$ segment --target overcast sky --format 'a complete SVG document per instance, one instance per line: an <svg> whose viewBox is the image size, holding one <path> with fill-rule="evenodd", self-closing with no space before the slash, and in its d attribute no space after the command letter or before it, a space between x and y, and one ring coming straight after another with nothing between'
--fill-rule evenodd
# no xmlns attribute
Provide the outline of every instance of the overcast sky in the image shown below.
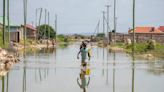
<svg viewBox="0 0 164 92"><path fill-rule="evenodd" d="M59 15L58 16L58 33L90 33L94 32L96 25L99 20L100 20L102 24L102 13L103 10L107 11L105 5L109 4L111 5L110 10L110 27L113 28L113 0L28 0L28 17L27 22L30 23L34 22L35 24L35 12L36 8L41 8L39 7L46 8L50 13L50 21L52 26L54 26L55 14ZM136 0L136 26L155 26L157 27L161 25L164 25L164 11L163 13L164 5L164 0ZM116 15L118 19L117 20L117 31L120 32L127 32L128 28L132 27L132 1L134 0L117 0L117 6ZM11 19L14 23L19 24L23 23L23 0L10 0ZM0 16L2 16L2 1L4 0L0 0ZM44 21L44 17L43 15L42 24ZM101 24L100 28L102 32L102 25Z"/></svg>

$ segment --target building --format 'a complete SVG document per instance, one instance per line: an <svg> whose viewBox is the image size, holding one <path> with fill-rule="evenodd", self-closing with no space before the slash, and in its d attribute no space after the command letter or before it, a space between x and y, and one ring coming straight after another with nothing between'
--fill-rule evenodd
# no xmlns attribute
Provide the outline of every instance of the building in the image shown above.
<svg viewBox="0 0 164 92"><path fill-rule="evenodd" d="M35 39L36 38L37 30L35 27L29 24L27 24L26 27L26 38L31 39ZM21 31L23 31L24 27L24 25L21 26Z"/></svg>
<svg viewBox="0 0 164 92"><path fill-rule="evenodd" d="M10 34L10 41L17 42L19 42L21 38L21 33L23 33L19 30L20 28L21 27L17 25L10 21L10 26L9 30ZM8 24L7 26L8 22L7 17L5 17L5 22L6 30L5 31L7 35L8 32ZM3 17L0 17L0 31L2 31L3 27Z"/></svg>
<svg viewBox="0 0 164 92"><path fill-rule="evenodd" d="M158 29L162 31L163 33L164 31L164 26L160 26Z"/></svg>
<svg viewBox="0 0 164 92"><path fill-rule="evenodd" d="M135 32L135 36L136 42L144 42L149 40L150 39L156 40L157 42L164 43L164 31L160 30L164 27L154 28L156 27L136 27L134 31ZM131 37L132 39L132 36L133 30L129 30L129 34Z"/></svg>
<svg viewBox="0 0 164 92"><path fill-rule="evenodd" d="M115 41L118 42L124 42L131 37L130 36L130 35L126 33L120 33L116 32L115 35L113 32L109 32L108 36L109 34L109 42L114 42L114 35L115 37Z"/></svg>

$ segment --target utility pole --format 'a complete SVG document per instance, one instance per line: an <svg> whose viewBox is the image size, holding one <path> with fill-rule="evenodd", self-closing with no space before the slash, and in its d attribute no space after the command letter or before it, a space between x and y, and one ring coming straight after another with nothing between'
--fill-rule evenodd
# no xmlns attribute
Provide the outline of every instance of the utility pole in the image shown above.
<svg viewBox="0 0 164 92"><path fill-rule="evenodd" d="M45 40L46 36L48 38L46 34L47 27L46 27L47 15L47 10L45 8L45 26L44 27L45 31L43 32L44 34L43 36Z"/></svg>
<svg viewBox="0 0 164 92"><path fill-rule="evenodd" d="M105 36L105 11L101 12L103 13L103 33Z"/></svg>
<svg viewBox="0 0 164 92"><path fill-rule="evenodd" d="M98 22L97 31L97 36L99 34L100 26L100 21Z"/></svg>
<svg viewBox="0 0 164 92"><path fill-rule="evenodd" d="M49 25L48 30L48 38L50 41L50 15L48 11L48 27Z"/></svg>
<svg viewBox="0 0 164 92"><path fill-rule="evenodd" d="M23 1L24 11L24 51L25 51L25 47L26 41L25 43L26 37L26 25L27 13L27 0L25 0ZM25 53L26 52L24 52L24 53ZM25 54L24 55L25 57Z"/></svg>
<svg viewBox="0 0 164 92"><path fill-rule="evenodd" d="M36 9L35 14L35 26L37 29L37 15L38 9Z"/></svg>
<svg viewBox="0 0 164 92"><path fill-rule="evenodd" d="M6 0L3 0L3 29L2 33L3 31L2 35L3 34L2 38L3 42L3 45L5 45L5 26L6 28L5 18L6 8L5 10L6 4Z"/></svg>
<svg viewBox="0 0 164 92"><path fill-rule="evenodd" d="M8 26L8 41L10 45L10 12L9 14L10 10L10 0L7 0L7 14Z"/></svg>
<svg viewBox="0 0 164 92"><path fill-rule="evenodd" d="M106 5L107 9L107 42L109 45L109 27L108 29L109 23L109 9L110 5Z"/></svg>
<svg viewBox="0 0 164 92"><path fill-rule="evenodd" d="M48 12L48 25L50 26L50 16L50 12ZM49 40L50 38L50 28L49 26L48 34L49 32L48 36L49 34Z"/></svg>
<svg viewBox="0 0 164 92"><path fill-rule="evenodd" d="M42 11L44 9L40 8L41 9L40 12L39 21L38 25L39 27L41 23ZM40 29L36 30L39 32L37 32L38 36L38 41L39 39L40 34L39 31Z"/></svg>
<svg viewBox="0 0 164 92"><path fill-rule="evenodd" d="M103 35L104 33L103 41L103 45L105 42L105 11L101 12L103 13Z"/></svg>
<svg viewBox="0 0 164 92"><path fill-rule="evenodd" d="M116 42L116 0L114 0L114 45Z"/></svg>
<svg viewBox="0 0 164 92"><path fill-rule="evenodd" d="M55 16L55 30L56 32L55 37L55 41L56 43L57 35L57 13Z"/></svg>
<svg viewBox="0 0 164 92"><path fill-rule="evenodd" d="M135 39L135 0L133 0L133 35L132 48L132 53L134 57L134 51Z"/></svg>
<svg viewBox="0 0 164 92"><path fill-rule="evenodd" d="M37 26L37 14L38 10L36 8L35 15L35 27L38 31ZM35 35L35 41L37 41L37 35ZM37 33L36 32L36 34L37 34Z"/></svg>

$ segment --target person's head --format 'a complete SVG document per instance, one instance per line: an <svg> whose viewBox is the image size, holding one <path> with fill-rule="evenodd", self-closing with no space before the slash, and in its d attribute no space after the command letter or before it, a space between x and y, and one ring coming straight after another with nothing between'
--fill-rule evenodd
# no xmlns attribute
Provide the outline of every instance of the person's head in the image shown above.
<svg viewBox="0 0 164 92"><path fill-rule="evenodd" d="M83 67L87 66L86 65L86 63L83 63Z"/></svg>
<svg viewBox="0 0 164 92"><path fill-rule="evenodd" d="M88 47L87 46L85 42L82 46L84 48Z"/></svg>
<svg viewBox="0 0 164 92"><path fill-rule="evenodd" d="M84 40L83 42L82 40L82 44L85 44Z"/></svg>

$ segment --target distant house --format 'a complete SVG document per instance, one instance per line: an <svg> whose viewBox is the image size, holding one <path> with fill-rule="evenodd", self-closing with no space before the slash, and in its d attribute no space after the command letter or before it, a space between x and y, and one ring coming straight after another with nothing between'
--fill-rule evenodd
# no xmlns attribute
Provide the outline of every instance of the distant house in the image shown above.
<svg viewBox="0 0 164 92"><path fill-rule="evenodd" d="M10 21L10 31L9 29L10 35L10 41L19 42L21 38L21 34L20 36L21 32L19 29L20 29L20 26L17 25ZM0 17L0 29L2 32L3 24L3 17ZM8 21L6 17L5 18L5 23L6 29L5 31L7 34L8 30L8 24L7 26L8 22Z"/></svg>
<svg viewBox="0 0 164 92"><path fill-rule="evenodd" d="M130 38L129 34L125 33L118 33L117 31L114 36L114 34L113 32L109 32L108 35L109 35L108 38L109 36L109 41L112 42L114 42L114 37L115 35L115 38L116 42L125 42L126 40Z"/></svg>
<svg viewBox="0 0 164 92"><path fill-rule="evenodd" d="M160 26L158 29L162 31L163 33L164 31L164 26Z"/></svg>
<svg viewBox="0 0 164 92"><path fill-rule="evenodd" d="M26 37L30 39L35 39L36 37L37 29L33 26L29 24L27 24L26 27ZM23 32L24 25L23 26L22 24L21 29Z"/></svg>
<svg viewBox="0 0 164 92"><path fill-rule="evenodd" d="M137 38L135 38L137 42L144 42L150 39L153 39L159 42L162 42L163 44L164 40L164 33L161 29L160 31L159 28L151 27L136 27L134 31L135 33L135 37ZM129 34L131 35L131 39L132 37L133 30L129 30Z"/></svg>

